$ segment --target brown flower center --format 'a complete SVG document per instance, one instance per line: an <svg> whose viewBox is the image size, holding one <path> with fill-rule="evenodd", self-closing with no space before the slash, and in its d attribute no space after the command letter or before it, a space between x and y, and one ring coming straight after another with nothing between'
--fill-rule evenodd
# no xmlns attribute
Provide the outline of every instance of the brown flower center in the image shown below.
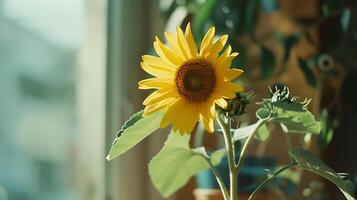
<svg viewBox="0 0 357 200"><path fill-rule="evenodd" d="M195 60L193 61L189 61L180 66L176 74L175 82L179 93L189 101L194 102L202 102L207 100L213 91L216 84L216 79L215 72L211 65L205 61L199 60Z"/></svg>

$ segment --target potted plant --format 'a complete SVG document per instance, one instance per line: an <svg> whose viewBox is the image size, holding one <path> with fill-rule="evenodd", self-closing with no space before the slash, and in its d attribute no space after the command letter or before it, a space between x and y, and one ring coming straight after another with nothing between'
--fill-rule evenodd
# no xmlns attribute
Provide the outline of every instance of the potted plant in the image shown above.
<svg viewBox="0 0 357 200"><path fill-rule="evenodd" d="M256 122L244 127L232 129L231 123L236 121L235 115L239 114L244 104L238 95L243 89L241 85L232 82L244 71L231 68L232 61L238 54L229 46L224 49L228 36L224 35L214 41L215 27L210 28L203 39L199 51L194 40L189 23L184 32L180 27L176 27L176 33L165 33L169 46L165 45L159 38L153 43L158 56L145 55L141 64L142 68L154 77L139 82L139 89L157 89L144 100L145 109L140 111L127 121L120 131L109 152L107 159L111 160L127 151L156 130L172 124L172 130L161 150L151 161L149 165L149 172L153 184L164 197L168 197L184 185L193 176L203 170L210 169L214 173L224 200L236 200L238 196L238 176L243 170L244 162L248 162L247 151L258 132L269 124L278 124L286 134L320 134L320 124L308 109L309 100L300 101L290 95L288 88L283 85L278 85L271 88L272 97L261 100L259 108L256 112ZM264 188L266 184L288 170L294 168L310 171L323 177L335 184L343 193L347 199L355 199L353 183L327 166L317 157L305 149L297 148L290 148L288 154L291 158L291 162L274 170L264 170L266 177L254 190L247 199L254 199ZM217 121L224 139L224 148L208 153L204 147L191 148L190 143L190 134L198 121L202 122L206 131L215 133L214 121ZM222 176L215 167L220 164L226 154L229 173L229 184L226 184ZM235 145L237 141L242 141L241 149Z"/></svg>

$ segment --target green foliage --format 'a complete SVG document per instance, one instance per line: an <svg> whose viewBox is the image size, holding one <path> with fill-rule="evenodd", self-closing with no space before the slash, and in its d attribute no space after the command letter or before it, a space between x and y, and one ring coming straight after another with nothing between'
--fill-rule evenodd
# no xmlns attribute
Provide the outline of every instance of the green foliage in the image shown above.
<svg viewBox="0 0 357 200"><path fill-rule="evenodd" d="M210 157L210 161L214 167L215 166L218 165L221 161L223 157L226 153L226 149L225 148L223 149L217 150L212 153Z"/></svg>
<svg viewBox="0 0 357 200"><path fill-rule="evenodd" d="M321 118L321 127L322 127L320 135L319 133L318 144L321 149L322 149L326 147L332 140L334 134L334 130L337 126L338 124L338 119L336 118L329 120L329 117L327 109L324 109L321 114L322 114Z"/></svg>
<svg viewBox="0 0 357 200"><path fill-rule="evenodd" d="M273 109L272 107L271 122L280 123L284 131L288 133L308 133L319 134L321 129L320 122L316 121L314 115L308 110L303 108L300 104L296 103L278 102L274 102L276 103L272 103Z"/></svg>
<svg viewBox="0 0 357 200"><path fill-rule="evenodd" d="M255 33L254 32L254 30L257 20L259 8L260 7L259 0L249 0L248 2L247 0L245 7L242 6L245 4L241 4L241 9L244 14L242 17L246 23L239 25L244 26L245 30L246 31L251 34Z"/></svg>
<svg viewBox="0 0 357 200"><path fill-rule="evenodd" d="M127 120L118 132L117 134L117 138L118 136L119 138L124 131L125 130L130 127L134 125L137 121L141 120L143 118L142 114L143 115L144 110L140 110L142 111L139 111L129 118L129 120Z"/></svg>
<svg viewBox="0 0 357 200"><path fill-rule="evenodd" d="M270 133L268 128L266 124L263 124L258 130L256 134L255 135L255 139L259 140L260 141L264 141L269 137Z"/></svg>
<svg viewBox="0 0 357 200"><path fill-rule="evenodd" d="M327 179L336 185L343 193L348 200L355 200L354 193L354 187L353 183L349 180L346 180L344 176L338 173L337 173L320 160L320 159L312 154L308 151L301 149L290 149L289 152L289 156L296 162L298 167L302 168L311 172L319 175Z"/></svg>
<svg viewBox="0 0 357 200"><path fill-rule="evenodd" d="M266 119L270 117L271 113L270 109L266 108L260 108L256 113L257 118L263 120L261 119Z"/></svg>
<svg viewBox="0 0 357 200"><path fill-rule="evenodd" d="M287 62L290 56L290 53L293 46L297 43L300 38L300 34L298 33L294 33L294 34L287 36L284 38L284 43L283 41L285 51L284 54L284 59L283 57L284 62Z"/></svg>
<svg viewBox="0 0 357 200"><path fill-rule="evenodd" d="M163 116L163 112L159 112L146 116L142 116L143 112L139 111L125 123L121 130L119 131L118 136L114 141L107 157L109 161L122 154L129 150L156 130L160 128L160 123Z"/></svg>
<svg viewBox="0 0 357 200"><path fill-rule="evenodd" d="M261 75L263 79L268 79L272 77L273 75L276 63L275 61L275 57L272 51L269 49L265 47L262 47L261 58L262 63L261 64Z"/></svg>
<svg viewBox="0 0 357 200"><path fill-rule="evenodd" d="M154 185L160 192L164 197L168 197L176 191L187 183L191 177L200 171L210 168L209 157L204 148L202 147L195 149L191 149L189 146L190 135L181 135L176 132L171 132L164 146L160 152L153 158L149 165L149 171L151 179ZM216 165L220 162L224 154L224 150L219 150L212 154L212 164Z"/></svg>
<svg viewBox="0 0 357 200"><path fill-rule="evenodd" d="M203 34L207 25L210 21L211 16L216 4L217 4L217 0L207 0L201 7L193 17L192 23L193 34L194 34L196 39L203 38Z"/></svg>
<svg viewBox="0 0 357 200"><path fill-rule="evenodd" d="M311 65L310 67L307 61L302 59L303 58L298 58L298 63L300 68L304 74L307 82L311 87L316 87L317 83L316 78L312 70L312 69Z"/></svg>

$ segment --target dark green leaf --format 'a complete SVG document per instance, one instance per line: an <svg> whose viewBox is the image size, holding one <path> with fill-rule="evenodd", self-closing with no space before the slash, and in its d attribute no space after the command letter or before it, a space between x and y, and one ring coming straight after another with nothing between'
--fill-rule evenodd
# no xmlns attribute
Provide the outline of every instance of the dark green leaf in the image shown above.
<svg viewBox="0 0 357 200"><path fill-rule="evenodd" d="M259 8L259 0L250 0L245 2L248 4L246 5L245 9L241 9L246 12L245 13L244 19L245 19L244 27L248 33L253 33L256 24Z"/></svg>
<svg viewBox="0 0 357 200"><path fill-rule="evenodd" d="M336 185L343 193L348 200L355 200L354 193L354 184L349 180L347 180L325 164L317 157L312 154L308 151L301 149L290 149L289 151L289 155L297 164L297 166L314 173L319 175L327 179Z"/></svg>
<svg viewBox="0 0 357 200"><path fill-rule="evenodd" d="M304 74L305 76L305 78L309 85L313 87L317 87L316 86L317 83L316 78L312 70L312 67L309 66L306 60L304 60L300 58L298 58L298 61L300 68Z"/></svg>
<svg viewBox="0 0 357 200"><path fill-rule="evenodd" d="M196 40L202 38L203 38L203 34L205 31L207 21L208 22L212 15L212 12L217 2L217 0L207 0L201 7L195 15L194 14L192 28L193 29L193 33L195 36Z"/></svg>
<svg viewBox="0 0 357 200"><path fill-rule="evenodd" d="M298 33L294 33L296 34L293 34L289 36L287 36L284 40L284 51L285 49L284 56L284 62L287 62L290 56L290 53L292 48L296 43L299 40L300 36Z"/></svg>
<svg viewBox="0 0 357 200"><path fill-rule="evenodd" d="M143 116L139 114L134 115L127 123L128 124L123 126L120 136L115 139L113 143L107 158L109 161L122 154L129 150L156 130L160 128L160 124L164 113L162 112L157 112L147 116Z"/></svg>
<svg viewBox="0 0 357 200"><path fill-rule="evenodd" d="M257 118L262 119L266 119L270 117L271 113L271 111L267 108L260 108L256 113Z"/></svg>
<svg viewBox="0 0 357 200"><path fill-rule="evenodd" d="M271 78L274 72L275 66L275 58L273 52L271 51L267 48L263 46L262 48L261 57L261 62L262 60L261 67L261 74L263 79L266 79Z"/></svg>

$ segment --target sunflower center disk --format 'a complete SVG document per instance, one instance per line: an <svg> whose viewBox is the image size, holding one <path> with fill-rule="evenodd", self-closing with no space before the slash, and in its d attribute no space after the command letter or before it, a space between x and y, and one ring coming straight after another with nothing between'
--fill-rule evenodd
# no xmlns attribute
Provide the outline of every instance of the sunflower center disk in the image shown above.
<svg viewBox="0 0 357 200"><path fill-rule="evenodd" d="M216 80L215 71L209 63L199 60L194 61L190 61L185 63L178 69L175 80L176 85L179 93L189 101L194 102L202 102L207 100L213 91L216 84Z"/></svg>

